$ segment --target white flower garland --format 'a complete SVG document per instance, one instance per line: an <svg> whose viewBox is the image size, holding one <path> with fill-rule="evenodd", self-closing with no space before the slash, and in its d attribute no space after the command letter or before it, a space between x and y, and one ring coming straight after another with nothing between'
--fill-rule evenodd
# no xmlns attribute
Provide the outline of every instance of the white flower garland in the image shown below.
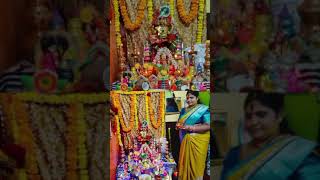
<svg viewBox="0 0 320 180"><path fill-rule="evenodd" d="M108 143L105 137L107 125L105 122L100 120L103 119L101 111L105 110L105 104L101 104L97 105L93 106L95 107L90 107L86 106L86 121L88 124L87 138L89 157L88 161L90 162L91 166L89 166L89 177L100 179L104 179L107 173L105 171L101 171L101 170L106 169L108 164L106 162L101 160L107 158L103 156L107 150L108 149L103 149L107 147L108 146L104 143Z"/></svg>
<svg viewBox="0 0 320 180"><path fill-rule="evenodd" d="M59 109L54 107L42 106L44 105L30 104L31 120L31 127L33 131L39 131L39 137L38 141L43 144L42 148L36 148L37 160L40 166L40 172L42 176L48 179L63 179L66 173L65 155L65 148L61 140L61 136L64 136L66 125L63 114L65 108ZM47 164L45 156L47 155L48 160L50 164ZM58 129L54 128L57 124ZM52 116L48 116L49 113Z"/></svg>

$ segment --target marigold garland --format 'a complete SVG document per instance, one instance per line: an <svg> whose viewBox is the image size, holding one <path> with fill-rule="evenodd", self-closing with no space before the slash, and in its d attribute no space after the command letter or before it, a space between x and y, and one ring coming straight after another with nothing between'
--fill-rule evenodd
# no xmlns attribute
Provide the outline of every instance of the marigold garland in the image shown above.
<svg viewBox="0 0 320 180"><path fill-rule="evenodd" d="M150 125L150 121L149 110L149 98L150 98L147 93L146 91L145 94L145 109L146 113L145 111L146 116L146 120L148 123L148 127Z"/></svg>
<svg viewBox="0 0 320 180"><path fill-rule="evenodd" d="M203 28L204 22L203 24L204 19L205 7L205 0L200 0L199 3L199 11L198 18L197 29L197 33L196 42L200 44L201 43L202 43Z"/></svg>
<svg viewBox="0 0 320 180"><path fill-rule="evenodd" d="M197 17L198 13L199 4L199 0L191 0L191 5L189 13L187 13L185 9L184 2L183 0L177 0L177 9L179 16L181 20L184 24L188 25Z"/></svg>
<svg viewBox="0 0 320 180"><path fill-rule="evenodd" d="M114 104L118 110L118 115L123 132L125 132L127 133L131 131L134 125L135 115L136 102L134 100L134 96L130 96L130 99L132 104L132 108L130 108L130 114L129 127L127 127L124 121L124 117L123 119L124 114L123 109L120 102L120 94L115 94L113 98Z"/></svg>
<svg viewBox="0 0 320 180"><path fill-rule="evenodd" d="M119 4L118 0L113 0L114 16L115 23L116 39L116 44L118 49L120 47L122 43L121 38L120 23L120 19Z"/></svg>
<svg viewBox="0 0 320 180"><path fill-rule="evenodd" d="M125 0L119 0L120 5L120 9L124 22L124 27L129 30L131 31L135 31L135 30L139 29L143 21L144 17L144 13L146 6L147 5L146 0L140 0L139 4L138 2L137 12L137 16L134 22L132 22L129 16L128 11L127 9Z"/></svg>
<svg viewBox="0 0 320 180"><path fill-rule="evenodd" d="M107 102L109 99L109 95L108 93L94 94L89 94L91 95L85 94L76 94L56 95L48 95L33 93L21 93L16 95L17 98L22 101L29 101L39 103L59 104L68 104L77 102L82 103L89 104L93 104L101 102Z"/></svg>
<svg viewBox="0 0 320 180"><path fill-rule="evenodd" d="M4 119L7 125L9 130L6 132L12 132L12 133L14 140L18 140L19 134L19 132L17 128L17 123L15 118L14 117L15 115L14 108L10 102L12 101L12 96L6 94L2 94L0 95L1 107L4 113Z"/></svg>
<svg viewBox="0 0 320 180"><path fill-rule="evenodd" d="M26 109L25 102L21 101L16 101L18 100L14 99L12 101L12 106L15 108L16 116L17 123L19 124L21 134L24 136L20 136L18 142L19 143L23 145L28 153L26 155L26 163L25 168L26 166L26 172L28 175L28 179L40 179L40 177L37 160L36 157L36 151L35 153L36 146L33 134L32 133L31 127L29 125L29 117Z"/></svg>
<svg viewBox="0 0 320 180"><path fill-rule="evenodd" d="M162 113L164 109L164 98L162 94L164 93L160 93L160 98L159 105L157 111L159 113L157 121L155 119L155 109L153 109L151 97L148 97L147 95L148 100L148 104L147 102L149 108L150 118L151 123L154 128L157 129L162 125L162 119L163 121L162 114Z"/></svg>
<svg viewBox="0 0 320 180"><path fill-rule="evenodd" d="M120 122L118 116L115 116L116 120L117 134L118 142L121 147L123 146L122 140L121 137L120 126Z"/></svg>

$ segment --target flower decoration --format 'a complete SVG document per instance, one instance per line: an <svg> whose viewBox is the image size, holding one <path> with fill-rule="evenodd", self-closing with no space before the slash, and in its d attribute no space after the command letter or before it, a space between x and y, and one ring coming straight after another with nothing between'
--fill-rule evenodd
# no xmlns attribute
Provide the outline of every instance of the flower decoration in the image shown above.
<svg viewBox="0 0 320 180"><path fill-rule="evenodd" d="M182 0L177 0L177 8L179 16L181 20L184 24L188 25L197 17L198 13L199 4L199 0L192 0L191 3L191 7L188 15L187 13L184 6L184 1Z"/></svg>
<svg viewBox="0 0 320 180"><path fill-rule="evenodd" d="M118 0L113 0L114 15L115 23L116 39L116 44L118 48L120 47L122 43L121 44L121 39L120 24L120 17L119 8L119 4Z"/></svg>
<svg viewBox="0 0 320 180"><path fill-rule="evenodd" d="M175 7L174 9L174 3L175 1L174 0L170 0L170 4L169 2L170 6L170 13L173 18L174 16L174 11Z"/></svg>
<svg viewBox="0 0 320 180"><path fill-rule="evenodd" d="M118 109L118 115L123 132L127 132L126 133L131 131L134 125L135 115L136 101L136 96L134 95L130 95L131 105L132 103L132 108L130 108L130 114L129 127L126 126L124 118L124 110L121 105L120 98L120 94L115 93L115 94L111 95L113 96L114 104Z"/></svg>
<svg viewBox="0 0 320 180"><path fill-rule="evenodd" d="M140 1L137 8L138 12L137 11L137 16L134 22L132 22L129 16L125 0L119 0L120 5L120 9L124 22L124 24L125 28L131 31L134 31L140 28L141 25L144 18L144 13L146 6L147 5L146 0L140 0Z"/></svg>
<svg viewBox="0 0 320 180"><path fill-rule="evenodd" d="M159 103L158 109L153 108L154 104L152 101L152 96L147 96L147 104L149 104L148 109L149 109L148 111L150 114L150 119L152 126L156 129L158 129L162 124L163 117L162 116L164 109L164 102L165 98L164 97L164 93L162 92L160 92ZM160 113L159 114L158 116L156 121L155 119L155 113L156 111Z"/></svg>
<svg viewBox="0 0 320 180"><path fill-rule="evenodd" d="M148 8L147 6L148 10L148 20L151 22L153 19L153 0L148 0L148 6L147 4Z"/></svg>
<svg viewBox="0 0 320 180"><path fill-rule="evenodd" d="M203 24L204 19L205 9L205 0L200 0L199 3L199 11L198 16L197 31L196 42L200 44L202 41L203 30L204 26L203 28L204 22Z"/></svg>
<svg viewBox="0 0 320 180"><path fill-rule="evenodd" d="M41 71L40 71L36 73L35 72L34 78L35 86L37 91L43 93L51 93L56 91L57 89L58 79L57 74L51 71L45 70Z"/></svg>

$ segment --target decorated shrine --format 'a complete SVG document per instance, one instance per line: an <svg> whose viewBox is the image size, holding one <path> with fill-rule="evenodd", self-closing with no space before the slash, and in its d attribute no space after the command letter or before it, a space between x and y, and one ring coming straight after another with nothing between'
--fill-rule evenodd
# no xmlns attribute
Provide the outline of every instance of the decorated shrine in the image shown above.
<svg viewBox="0 0 320 180"><path fill-rule="evenodd" d="M176 167L176 163L169 150L170 135L168 140L166 139L165 114L165 91L137 91L133 92L113 91L111 94L114 117L112 123L112 134L117 137L117 142L116 146L120 146L120 153L116 170L116 179L139 179L144 176L149 176L150 178L171 179Z"/></svg>
<svg viewBox="0 0 320 180"><path fill-rule="evenodd" d="M229 91L236 92L257 89L269 92L288 92L292 93L313 92L318 92L320 87L319 80L319 44L320 40L319 31L319 18L320 6L317 1L309 0L284 0L278 1L256 0L246 2L241 0L234 1L228 0L218 0L214 8L216 13L213 32L213 42L216 46L214 47L215 87L217 91Z"/></svg>
<svg viewBox="0 0 320 180"><path fill-rule="evenodd" d="M106 75L107 71L107 62L109 58L108 35L109 26L106 22L106 7L104 2L96 3L99 1L90 3L89 2L79 1L71 6L68 4L55 1L39 0L34 5L34 20L36 35L34 39L33 52L34 56L28 58L33 60L34 73L30 74L22 75L21 80L24 86L24 90L31 91L36 91L42 93L62 93L92 91L101 92L106 90L107 79Z"/></svg>
<svg viewBox="0 0 320 180"><path fill-rule="evenodd" d="M154 89L177 90L182 90L191 89L201 91L205 91L210 89L210 55L209 48L210 42L205 39L206 30L205 32L205 1L192 2L192 10L196 10L188 15L182 10L184 3L177 0L176 5L174 1L139 1L136 21L132 22L128 16L128 12L133 13L131 9L136 6L122 0L113 0L114 16L114 23L116 39L116 44L118 63L117 63L120 74L115 78L111 77L112 83L112 90L134 91ZM148 11L147 17L142 25L141 23L144 18L144 11L146 7ZM197 23L190 23L198 16ZM115 59L111 58L111 63L115 62ZM175 12L177 7L178 13Z"/></svg>

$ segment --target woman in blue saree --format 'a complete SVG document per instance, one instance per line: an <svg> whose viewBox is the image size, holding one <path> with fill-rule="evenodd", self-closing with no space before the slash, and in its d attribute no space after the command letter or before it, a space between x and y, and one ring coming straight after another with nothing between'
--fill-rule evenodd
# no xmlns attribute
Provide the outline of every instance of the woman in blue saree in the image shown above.
<svg viewBox="0 0 320 180"><path fill-rule="evenodd" d="M241 145L230 150L224 161L224 167L222 173L221 180L240 180L244 179L253 180L283 180L290 179L311 180L320 179L320 157L318 152L316 152L317 147L317 143L295 136L291 135L287 122L284 118L283 106L284 104L284 97L282 94L272 93L250 93L246 99L244 107L245 113L245 128L252 139L249 143Z"/></svg>
<svg viewBox="0 0 320 180"><path fill-rule="evenodd" d="M179 119L176 126L179 130L180 140L181 142L179 158L179 180L199 180L203 179L204 174L205 170L206 162L210 137L210 114L208 106L203 105L198 103L199 92L189 90L186 94L188 107L182 109L180 115Z"/></svg>

